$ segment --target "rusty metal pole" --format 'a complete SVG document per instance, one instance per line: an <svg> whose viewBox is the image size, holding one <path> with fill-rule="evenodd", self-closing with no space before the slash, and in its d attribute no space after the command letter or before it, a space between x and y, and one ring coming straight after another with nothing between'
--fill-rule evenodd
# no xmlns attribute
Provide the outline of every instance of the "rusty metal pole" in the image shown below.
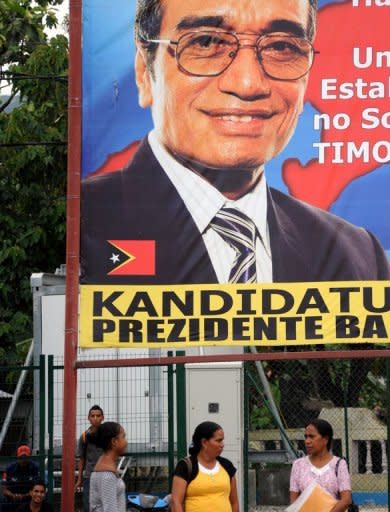
<svg viewBox="0 0 390 512"><path fill-rule="evenodd" d="M64 352L63 427L62 432L63 445L62 454L62 485L61 508L62 512L69 512L74 510L74 491L76 428L76 410L77 370L75 365L77 358L78 330L79 261L80 209L81 143L81 74L82 70L81 55L82 0L70 0L69 5L69 77L68 100L68 153L67 214L66 281L65 343Z"/></svg>

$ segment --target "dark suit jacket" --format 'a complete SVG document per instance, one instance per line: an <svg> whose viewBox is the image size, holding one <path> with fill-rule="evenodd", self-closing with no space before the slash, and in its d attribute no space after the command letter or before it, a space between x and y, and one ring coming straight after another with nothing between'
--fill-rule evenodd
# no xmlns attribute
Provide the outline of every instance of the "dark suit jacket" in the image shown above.
<svg viewBox="0 0 390 512"><path fill-rule="evenodd" d="M145 139L128 167L113 173L85 180L82 185L81 260L81 282L88 284L103 284L144 283L163 284L216 283L217 279L201 235L185 205L153 154L148 143ZM286 282L360 280L390 279L390 273L386 255L376 239L364 229L354 226L331 214L299 201L274 189L269 189L268 202L268 217L273 265L273 282ZM156 240L156 276L106 276L114 267L109 259L115 249L106 240Z"/></svg>

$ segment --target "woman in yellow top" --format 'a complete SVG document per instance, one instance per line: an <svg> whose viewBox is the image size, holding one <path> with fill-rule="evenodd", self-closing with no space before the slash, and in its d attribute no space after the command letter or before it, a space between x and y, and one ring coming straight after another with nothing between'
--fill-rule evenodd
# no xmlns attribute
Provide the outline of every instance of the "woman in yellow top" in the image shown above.
<svg viewBox="0 0 390 512"><path fill-rule="evenodd" d="M198 425L193 433L192 442L189 451L190 457L179 461L175 469L172 487L172 512L239 512L236 477L235 478L236 469L229 460L220 456L224 447L224 431L217 423L207 421Z"/></svg>

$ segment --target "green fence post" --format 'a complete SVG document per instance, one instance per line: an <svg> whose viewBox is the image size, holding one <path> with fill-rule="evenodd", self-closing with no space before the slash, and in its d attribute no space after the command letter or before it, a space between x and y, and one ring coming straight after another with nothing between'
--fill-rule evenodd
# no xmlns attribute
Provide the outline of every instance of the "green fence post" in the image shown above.
<svg viewBox="0 0 390 512"><path fill-rule="evenodd" d="M174 449L174 384L173 377L174 379L173 365L169 364L167 369L168 375L167 373L168 381L167 383L168 387L168 488L171 489L173 476L174 466L174 460L175 456ZM173 357L173 352L168 350L168 357Z"/></svg>
<svg viewBox="0 0 390 512"><path fill-rule="evenodd" d="M244 377L244 428L243 451L243 484L244 486L243 491L244 511L248 511L249 477L249 465L248 460L249 438L249 397L248 390L247 365L244 361L243 365Z"/></svg>
<svg viewBox="0 0 390 512"><path fill-rule="evenodd" d="M54 469L53 460L53 441L54 419L54 360L53 355L49 355L48 358L48 444L48 501L53 505L53 490L54 486L53 467Z"/></svg>
<svg viewBox="0 0 390 512"><path fill-rule="evenodd" d="M176 386L177 400L176 404L177 416L177 455L178 459L185 457L187 454L186 425L186 393L185 370L184 364L176 364ZM175 355L180 356L185 355L185 351L177 351Z"/></svg>
<svg viewBox="0 0 390 512"><path fill-rule="evenodd" d="M349 436L348 415L348 380L346 376L344 376L343 382L344 404L344 422L345 438L345 442L346 452L345 454L348 465L350 464L349 455Z"/></svg>
<svg viewBox="0 0 390 512"><path fill-rule="evenodd" d="M46 364L45 355L41 354L39 364L39 387L40 391L39 404L39 414L40 418L39 433L39 460L40 474L41 478L44 478L45 470L45 436L46 428L45 415L46 405L45 401L46 391Z"/></svg>

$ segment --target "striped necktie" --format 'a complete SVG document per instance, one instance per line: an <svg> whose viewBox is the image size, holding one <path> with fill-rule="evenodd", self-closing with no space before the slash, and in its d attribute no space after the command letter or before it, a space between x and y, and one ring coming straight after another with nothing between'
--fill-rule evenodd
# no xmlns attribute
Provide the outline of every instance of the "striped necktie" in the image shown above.
<svg viewBox="0 0 390 512"><path fill-rule="evenodd" d="M234 208L222 208L210 223L211 227L235 250L236 256L230 273L229 280L230 283L253 283L257 281L256 270L256 258L255 249L257 229L253 221L243 213Z"/></svg>

